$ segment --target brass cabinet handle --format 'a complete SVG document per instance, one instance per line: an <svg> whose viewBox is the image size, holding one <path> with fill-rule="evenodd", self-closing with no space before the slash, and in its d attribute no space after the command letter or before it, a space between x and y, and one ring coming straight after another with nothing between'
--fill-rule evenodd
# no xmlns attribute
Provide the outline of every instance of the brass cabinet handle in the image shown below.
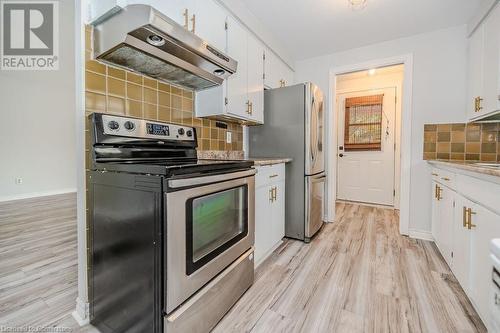
<svg viewBox="0 0 500 333"><path fill-rule="evenodd" d="M249 105L250 109L250 113L248 114L252 115L253 113L253 102L250 102Z"/></svg>
<svg viewBox="0 0 500 333"><path fill-rule="evenodd" d="M249 114L250 114L250 102L248 99L246 103L247 107L246 113Z"/></svg>
<svg viewBox="0 0 500 333"><path fill-rule="evenodd" d="M278 177L278 174L272 174L274 175L270 175L269 178L273 178Z"/></svg>
<svg viewBox="0 0 500 333"><path fill-rule="evenodd" d="M439 195L439 187L436 183L435 188L435 198L438 199Z"/></svg>
<svg viewBox="0 0 500 333"><path fill-rule="evenodd" d="M440 175L436 173L432 173L432 176L438 176Z"/></svg>
<svg viewBox="0 0 500 333"><path fill-rule="evenodd" d="M474 228L478 226L472 223L472 215L474 215L477 213L472 211L472 208L468 208L467 211L468 219L467 223L467 227L470 231L473 227Z"/></svg>
<svg viewBox="0 0 500 333"><path fill-rule="evenodd" d="M184 28L188 30L189 28L189 13L187 7L184 11L183 15L184 17Z"/></svg>
<svg viewBox="0 0 500 333"><path fill-rule="evenodd" d="M196 21L196 16L197 15L193 14L191 19L192 25L192 27L191 32L194 33L195 33Z"/></svg>
<svg viewBox="0 0 500 333"><path fill-rule="evenodd" d="M280 87L285 87L286 85L286 81L284 79L280 79L279 83L280 81Z"/></svg>
<svg viewBox="0 0 500 333"><path fill-rule="evenodd" d="M483 100L484 99L479 96L475 98L475 112L478 112L482 110L484 108L481 105L481 103Z"/></svg>
<svg viewBox="0 0 500 333"><path fill-rule="evenodd" d="M439 202L442 198L441 194L443 189L440 186L436 185L436 198Z"/></svg>
<svg viewBox="0 0 500 333"><path fill-rule="evenodd" d="M465 229L468 225L468 219L467 221L468 211L467 209L464 205L463 210L463 226Z"/></svg>
<svg viewBox="0 0 500 333"><path fill-rule="evenodd" d="M269 201L272 202L273 202L274 198L273 193L274 193L274 189L272 187L269 191Z"/></svg>
<svg viewBox="0 0 500 333"><path fill-rule="evenodd" d="M277 199L277 187L274 187L274 194L273 201L276 201Z"/></svg>
<svg viewBox="0 0 500 333"><path fill-rule="evenodd" d="M450 181L450 178L445 177L441 177L441 179L446 181Z"/></svg>

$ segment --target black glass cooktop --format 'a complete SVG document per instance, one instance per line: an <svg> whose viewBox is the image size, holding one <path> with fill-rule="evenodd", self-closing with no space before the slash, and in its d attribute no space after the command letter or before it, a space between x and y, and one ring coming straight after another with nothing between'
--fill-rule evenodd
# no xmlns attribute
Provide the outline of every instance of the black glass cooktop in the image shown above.
<svg viewBox="0 0 500 333"><path fill-rule="evenodd" d="M219 160L197 159L165 160L155 160L131 160L100 162L94 164L94 170L99 170L123 172L160 175L170 177L180 175L192 175L227 172L231 172L250 168L254 165L252 161L236 160Z"/></svg>

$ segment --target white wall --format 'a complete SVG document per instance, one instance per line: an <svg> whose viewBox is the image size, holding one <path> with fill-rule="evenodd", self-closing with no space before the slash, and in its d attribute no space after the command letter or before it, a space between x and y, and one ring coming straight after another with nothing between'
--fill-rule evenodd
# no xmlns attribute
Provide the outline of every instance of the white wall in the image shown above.
<svg viewBox="0 0 500 333"><path fill-rule="evenodd" d="M411 154L410 218L409 229L424 231L430 231L430 180L427 163L422 159L423 153L423 127L425 123L437 123L464 122L466 118L465 104L466 98L466 26L460 26L405 38L398 39L364 47L296 62L296 81L312 81L319 85L327 95L328 103L331 103L332 92L329 92L329 71L334 68L380 59L404 55L409 53L413 54L413 90L412 113Z"/></svg>
<svg viewBox="0 0 500 333"><path fill-rule="evenodd" d="M59 1L60 37L59 41L60 57L60 69L56 71L0 71L0 150L1 154L0 171L0 201L64 192L76 191L75 118L75 94L74 1ZM16 185L15 177L23 177L22 185Z"/></svg>

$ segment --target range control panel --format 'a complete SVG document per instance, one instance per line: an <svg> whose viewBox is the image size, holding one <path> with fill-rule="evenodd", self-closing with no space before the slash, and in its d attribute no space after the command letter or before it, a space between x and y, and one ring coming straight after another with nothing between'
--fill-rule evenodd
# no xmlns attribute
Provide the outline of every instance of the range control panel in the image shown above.
<svg viewBox="0 0 500 333"><path fill-rule="evenodd" d="M127 137L153 139L169 140L188 141L195 141L194 129L190 127L152 121L132 118L108 115L102 115L102 127L105 135L109 135Z"/></svg>

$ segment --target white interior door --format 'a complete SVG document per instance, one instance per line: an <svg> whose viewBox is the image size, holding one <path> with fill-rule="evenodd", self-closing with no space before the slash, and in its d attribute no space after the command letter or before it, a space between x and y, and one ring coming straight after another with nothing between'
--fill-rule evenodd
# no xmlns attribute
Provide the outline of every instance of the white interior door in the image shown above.
<svg viewBox="0 0 500 333"><path fill-rule="evenodd" d="M338 137L337 158L338 164L337 187L337 199L344 200L394 206L395 176L395 137L396 87L384 89L338 94ZM383 95L381 103L382 107L370 109L366 108L369 103L370 98L379 98ZM380 137L375 136L378 132L376 125L372 125L380 118ZM354 107L359 104L351 104L361 100L364 107ZM349 117L346 123L346 106L351 106L348 111Z"/></svg>

